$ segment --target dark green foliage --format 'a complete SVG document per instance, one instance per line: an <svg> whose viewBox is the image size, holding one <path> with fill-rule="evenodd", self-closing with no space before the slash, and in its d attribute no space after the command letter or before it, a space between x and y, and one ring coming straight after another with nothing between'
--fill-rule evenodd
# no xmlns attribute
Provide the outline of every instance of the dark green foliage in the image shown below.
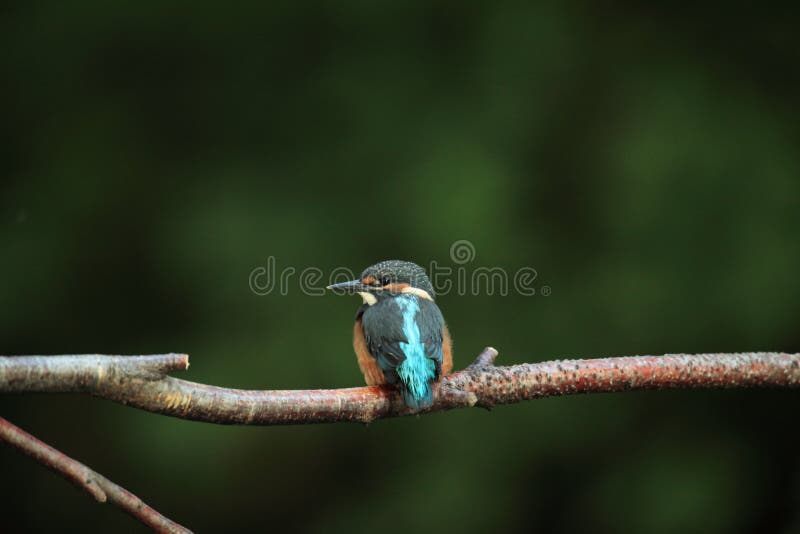
<svg viewBox="0 0 800 534"><path fill-rule="evenodd" d="M598 3L475 3L263 2L247 6L205 2L9 2L0 9L0 142L0 352L8 354L189 352L192 363L187 378L219 385L258 388L329 388L361 385L348 327L356 299L304 294L298 280L305 267L318 267L327 276L336 266L353 269L386 258L407 258L427 268L432 260L470 275L477 267L535 268L534 296L439 291L437 298L454 338L456 368L466 365L486 344L498 347L502 364L567 357L751 350L800 351L800 209L800 79L796 8L610 6ZM796 392L675 392L583 396L377 422L369 427L341 425L281 428L220 427L165 418L95 399L71 396L0 397L0 414L129 489L172 518L200 532L286 530L306 532L704 532L797 532L800 528L800 471ZM138 525L111 506L99 506L60 478L6 448L0 448L2 531L140 532ZM271 256L285 274L287 292L251 293L248 276ZM450 245L461 238L473 243L477 256L464 265L451 262Z"/></svg>

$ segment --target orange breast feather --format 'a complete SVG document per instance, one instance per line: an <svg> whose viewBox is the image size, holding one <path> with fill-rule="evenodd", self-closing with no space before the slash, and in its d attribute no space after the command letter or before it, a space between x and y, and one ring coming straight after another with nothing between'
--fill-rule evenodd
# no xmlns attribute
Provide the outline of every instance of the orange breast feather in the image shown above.
<svg viewBox="0 0 800 534"><path fill-rule="evenodd" d="M360 318L355 322L354 329L353 344L360 369L364 376L367 385L380 385L386 382L382 371L379 367L375 358L373 358L368 349L365 339Z"/></svg>
<svg viewBox="0 0 800 534"><path fill-rule="evenodd" d="M448 374L451 372L453 366L452 347L452 340L446 324L443 328L443 334L442 355L443 353L442 372L443 375Z"/></svg>

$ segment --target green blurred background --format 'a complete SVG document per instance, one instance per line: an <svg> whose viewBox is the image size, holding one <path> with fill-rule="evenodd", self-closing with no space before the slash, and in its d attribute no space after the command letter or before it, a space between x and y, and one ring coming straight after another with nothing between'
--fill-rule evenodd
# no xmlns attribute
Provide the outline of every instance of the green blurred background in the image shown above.
<svg viewBox="0 0 800 534"><path fill-rule="evenodd" d="M5 354L189 352L189 380L245 388L331 388L362 384L349 339L358 298L306 296L293 278L287 294L256 295L249 289L249 274L273 255L278 268L360 269L380 259L399 258L451 266L450 247L459 238L472 242L477 256L467 267L535 268L551 296L447 295L438 299L455 338L457 368L488 344L499 348L503 364L571 357L749 350L799 351L800 54L797 9L669 8L583 3L389 3L349 2L249 4L116 2L10 3L0 8L1 71L0 184L0 351ZM262 530L279 527L302 532L536 531L541 532L800 532L800 440L796 391L673 391L555 398L518 405L377 422L369 427L348 424L265 428L226 427L176 420L83 396L1 396L0 413L137 494L165 514L201 532ZM102 506L30 460L3 446L0 451L0 503L5 531L142 531L142 527L112 506Z"/></svg>

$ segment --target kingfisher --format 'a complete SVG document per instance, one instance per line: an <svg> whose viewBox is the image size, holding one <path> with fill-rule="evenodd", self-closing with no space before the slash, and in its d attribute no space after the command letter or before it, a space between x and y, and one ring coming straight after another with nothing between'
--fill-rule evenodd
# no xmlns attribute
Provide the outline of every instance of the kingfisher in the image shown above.
<svg viewBox="0 0 800 534"><path fill-rule="evenodd" d="M398 260L386 260L366 268L358 279L327 286L337 294L359 294L363 301L355 316L353 343L359 366L367 385L393 384L397 386L407 407L416 410L430 407L434 402L433 383L452 370L452 341L441 311L434 301L435 295L432 285L423 268L411 262Z"/></svg>

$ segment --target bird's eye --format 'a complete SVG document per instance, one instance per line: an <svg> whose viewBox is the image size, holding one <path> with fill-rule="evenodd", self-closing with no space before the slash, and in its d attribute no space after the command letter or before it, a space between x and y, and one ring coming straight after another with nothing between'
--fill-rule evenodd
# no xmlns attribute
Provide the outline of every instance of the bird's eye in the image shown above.
<svg viewBox="0 0 800 534"><path fill-rule="evenodd" d="M391 281L391 280L390 276L386 275L384 275L380 280L381 285L386 286L384 285L388 285Z"/></svg>

